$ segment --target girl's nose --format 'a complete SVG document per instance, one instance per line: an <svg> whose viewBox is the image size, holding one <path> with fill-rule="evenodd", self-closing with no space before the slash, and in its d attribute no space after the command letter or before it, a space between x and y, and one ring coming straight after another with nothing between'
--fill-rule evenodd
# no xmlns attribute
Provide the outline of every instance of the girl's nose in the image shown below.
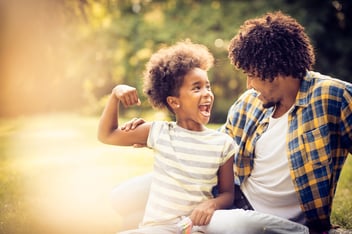
<svg viewBox="0 0 352 234"><path fill-rule="evenodd" d="M206 96L213 96L213 94L211 90L212 89L206 89L203 91L203 95Z"/></svg>

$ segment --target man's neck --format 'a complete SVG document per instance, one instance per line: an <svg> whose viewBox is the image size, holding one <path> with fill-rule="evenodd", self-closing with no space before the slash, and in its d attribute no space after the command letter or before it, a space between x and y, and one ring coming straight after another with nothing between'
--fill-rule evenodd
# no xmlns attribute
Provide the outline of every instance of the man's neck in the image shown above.
<svg viewBox="0 0 352 234"><path fill-rule="evenodd" d="M274 113L273 113L272 117L274 118L278 118L282 116L291 108L293 104L292 102L292 105L288 106L284 106L280 104L277 104L275 107Z"/></svg>
<svg viewBox="0 0 352 234"><path fill-rule="evenodd" d="M283 115L293 106L296 100L296 97L299 90L301 81L292 77L278 77L279 81L282 84L281 89L284 90L281 100L276 104L273 116L275 118L281 117Z"/></svg>

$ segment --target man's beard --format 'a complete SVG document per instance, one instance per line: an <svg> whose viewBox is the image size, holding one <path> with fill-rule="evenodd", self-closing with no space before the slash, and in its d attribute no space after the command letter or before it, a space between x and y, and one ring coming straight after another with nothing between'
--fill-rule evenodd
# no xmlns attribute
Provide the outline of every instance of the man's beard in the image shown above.
<svg viewBox="0 0 352 234"><path fill-rule="evenodd" d="M277 103L275 102L269 102L264 104L263 102L263 108L268 108L276 106Z"/></svg>

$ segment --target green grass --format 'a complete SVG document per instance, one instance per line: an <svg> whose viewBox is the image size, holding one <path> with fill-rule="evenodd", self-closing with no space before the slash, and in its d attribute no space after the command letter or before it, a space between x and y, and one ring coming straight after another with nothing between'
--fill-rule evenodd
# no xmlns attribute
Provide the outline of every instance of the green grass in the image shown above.
<svg viewBox="0 0 352 234"><path fill-rule="evenodd" d="M96 139L96 134L98 119L69 114L63 115L51 115L28 117L13 119L0 119L0 234L53 234L57 233L72 234L80 233L85 234L94 234L115 233L121 220L113 211L110 202L110 193L113 187L120 182L137 175L150 171L152 167L152 155L150 150L125 147L110 146L99 143ZM351 201L352 189L352 161L351 156L347 162L341 176L333 209L333 222L351 230L352 227L352 205Z"/></svg>
<svg viewBox="0 0 352 234"><path fill-rule="evenodd" d="M0 234L18 234L22 233L45 234L66 233L73 234L80 233L84 234L93 233L101 234L106 233L115 233L119 224L119 219L113 210L110 203L110 195L112 188L122 181L134 176L150 171L152 167L152 155L148 149L136 149L125 147L117 147L101 144L96 139L96 135L98 119L80 117L76 115L48 115L12 120L0 120Z"/></svg>
<svg viewBox="0 0 352 234"><path fill-rule="evenodd" d="M352 229L352 156L349 155L342 171L339 182L337 188L336 194L333 205L332 220L333 223L339 225L348 229Z"/></svg>

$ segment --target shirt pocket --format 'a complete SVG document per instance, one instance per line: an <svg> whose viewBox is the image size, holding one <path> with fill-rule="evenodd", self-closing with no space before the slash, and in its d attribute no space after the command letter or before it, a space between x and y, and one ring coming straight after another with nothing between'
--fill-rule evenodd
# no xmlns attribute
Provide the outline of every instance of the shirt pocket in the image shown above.
<svg viewBox="0 0 352 234"><path fill-rule="evenodd" d="M303 133L301 137L304 145L304 149L306 156L306 160L316 167L323 166L329 164L331 160L330 153L331 155L331 150L329 142L330 135L329 133L329 129L327 125L323 125L318 128Z"/></svg>

